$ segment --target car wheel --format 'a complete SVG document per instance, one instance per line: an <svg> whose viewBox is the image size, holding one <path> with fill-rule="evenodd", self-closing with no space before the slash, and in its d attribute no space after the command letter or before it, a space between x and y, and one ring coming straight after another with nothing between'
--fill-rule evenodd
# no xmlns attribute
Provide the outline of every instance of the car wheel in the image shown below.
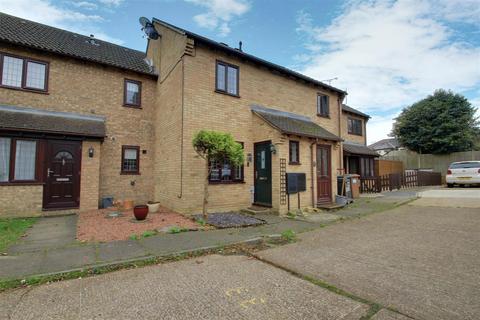
<svg viewBox="0 0 480 320"><path fill-rule="evenodd" d="M449 183L447 185L448 188L453 188L453 184Z"/></svg>

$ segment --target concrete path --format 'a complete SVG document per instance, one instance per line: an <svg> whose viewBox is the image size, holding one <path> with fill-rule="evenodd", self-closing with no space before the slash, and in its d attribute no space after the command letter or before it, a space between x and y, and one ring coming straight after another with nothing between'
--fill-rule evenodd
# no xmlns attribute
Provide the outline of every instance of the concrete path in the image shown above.
<svg viewBox="0 0 480 320"><path fill-rule="evenodd" d="M314 277L363 298L394 308L411 317L421 319L480 319L480 210L465 208L459 209L435 207L420 207L407 205L382 213L375 214L359 219L337 224L326 228L302 234L298 243L260 252L259 256L267 261L302 274ZM386 314L378 314L376 319L399 319Z"/></svg>
<svg viewBox="0 0 480 320"><path fill-rule="evenodd" d="M38 220L32 227L27 230L26 236L21 239L17 244L13 245L8 248L8 254L14 254L41 251L52 248L57 248L72 244L76 242L76 231L77 215L70 215L68 216L49 217L39 218Z"/></svg>
<svg viewBox="0 0 480 320"><path fill-rule="evenodd" d="M367 313L368 306L331 292L264 263L242 256L220 256L215 255L185 261L111 273L89 278L65 281L28 289L18 289L0 295L0 317L11 319L178 319L349 319L358 319ZM394 318L376 318L380 319L396 319Z"/></svg>
<svg viewBox="0 0 480 320"><path fill-rule="evenodd" d="M417 206L427 207L430 206L442 207L463 208L480 208L480 188L463 188L449 189L445 188L443 189L431 190L420 192L419 195L420 199L416 200L413 204Z"/></svg>

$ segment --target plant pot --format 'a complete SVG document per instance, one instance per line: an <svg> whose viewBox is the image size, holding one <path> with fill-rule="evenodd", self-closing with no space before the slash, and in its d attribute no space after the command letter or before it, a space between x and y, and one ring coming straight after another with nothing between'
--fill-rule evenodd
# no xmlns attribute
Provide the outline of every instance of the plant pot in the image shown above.
<svg viewBox="0 0 480 320"><path fill-rule="evenodd" d="M150 202L152 203L147 203L149 213L154 213L158 212L160 205L160 203L158 202Z"/></svg>
<svg viewBox="0 0 480 320"><path fill-rule="evenodd" d="M138 205L134 207L133 212L134 210L134 215L137 220L145 220L148 214L149 210L148 206L146 205Z"/></svg>
<svg viewBox="0 0 480 320"><path fill-rule="evenodd" d="M131 210L133 208L133 204L134 204L133 200L124 200L123 203L123 209L127 211L127 210Z"/></svg>

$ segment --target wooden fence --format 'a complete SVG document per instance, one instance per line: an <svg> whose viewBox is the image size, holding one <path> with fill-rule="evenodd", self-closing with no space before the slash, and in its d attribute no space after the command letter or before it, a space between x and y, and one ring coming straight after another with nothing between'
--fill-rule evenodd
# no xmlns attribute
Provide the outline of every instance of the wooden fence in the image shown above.
<svg viewBox="0 0 480 320"><path fill-rule="evenodd" d="M441 185L441 173L437 172L411 171L410 172L398 173L394 173L386 175L371 177L360 177L360 193L378 193L384 191L398 190L402 188L408 188L422 186L428 186Z"/></svg>

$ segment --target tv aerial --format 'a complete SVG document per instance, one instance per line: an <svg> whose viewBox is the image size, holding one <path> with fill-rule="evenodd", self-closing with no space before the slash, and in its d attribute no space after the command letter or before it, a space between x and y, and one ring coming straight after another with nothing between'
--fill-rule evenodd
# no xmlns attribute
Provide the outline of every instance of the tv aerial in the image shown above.
<svg viewBox="0 0 480 320"><path fill-rule="evenodd" d="M159 35L155 28L153 24L149 19L145 17L141 17L140 19L139 17L139 21L142 26L142 30L148 38L149 39L155 40L159 38Z"/></svg>

